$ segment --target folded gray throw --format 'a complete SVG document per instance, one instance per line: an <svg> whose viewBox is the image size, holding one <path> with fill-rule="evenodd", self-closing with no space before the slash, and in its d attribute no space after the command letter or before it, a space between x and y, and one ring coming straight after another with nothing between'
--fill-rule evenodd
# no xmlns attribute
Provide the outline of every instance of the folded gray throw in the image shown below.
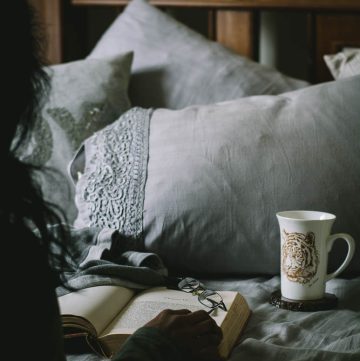
<svg viewBox="0 0 360 361"><path fill-rule="evenodd" d="M59 286L56 290L58 297L74 290L78 290L99 285L117 285L131 288L144 289L155 286L165 285L167 270L159 256L153 253L142 252L142 242L132 238L121 235L118 231L107 228L103 229L92 227L76 229L70 228L71 244L70 248L68 249L66 269L60 270L65 280L65 286Z"/></svg>

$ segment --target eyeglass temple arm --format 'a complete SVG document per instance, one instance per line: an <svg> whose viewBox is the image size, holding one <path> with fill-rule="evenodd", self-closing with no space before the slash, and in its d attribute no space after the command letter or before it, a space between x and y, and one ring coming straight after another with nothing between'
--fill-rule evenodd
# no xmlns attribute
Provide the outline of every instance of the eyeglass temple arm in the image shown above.
<svg viewBox="0 0 360 361"><path fill-rule="evenodd" d="M215 309L219 307L220 308L224 310L224 311L228 311L227 310L225 303L224 304L223 300L219 302L220 303L214 301L210 299L207 300L213 304L212 310L211 308L211 311L208 311L209 314Z"/></svg>

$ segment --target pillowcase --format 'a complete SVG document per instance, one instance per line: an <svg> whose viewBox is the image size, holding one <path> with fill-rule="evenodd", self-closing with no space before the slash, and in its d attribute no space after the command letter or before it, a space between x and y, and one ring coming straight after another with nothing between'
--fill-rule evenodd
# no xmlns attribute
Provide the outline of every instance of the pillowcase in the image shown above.
<svg viewBox="0 0 360 361"><path fill-rule="evenodd" d="M151 117L148 150L146 141L142 143L142 160L148 156L148 162L145 186L130 187L135 191L129 195L128 201L135 198L134 194L144 198L142 210L129 218L133 224L142 220L145 248L160 255L169 269L183 274L232 275L255 274L278 274L280 262L280 233L275 213L282 210L303 209L332 212L337 216L332 233L347 232L354 237L357 245L353 261L343 274L360 275L360 194L358 190L360 182L360 103L358 97L360 90L360 75L274 96L256 96L204 106L194 106L179 110L156 109ZM118 184L127 183L127 172L122 176L120 171L126 158L127 152L119 152L120 144L111 152L112 139L107 141L103 129L85 142L86 155L84 175L76 187L77 199L87 197L87 201L79 204L79 227L91 224L90 215L98 219L102 226L113 226L114 218L106 213L107 209L122 209L123 199L114 197L109 179L95 174L108 174L118 179ZM329 259L330 269L334 269L345 257L346 246L340 241L335 243ZM134 117L128 112L110 127L121 128L127 114L140 128L148 126L144 119ZM116 162L112 164L106 163L90 154L103 154ZM94 189L100 189L104 186L110 190L91 198ZM94 206L96 202L103 205L102 209ZM136 170L135 174L145 174ZM94 178L98 184L94 188Z"/></svg>
<svg viewBox="0 0 360 361"><path fill-rule="evenodd" d="M28 144L20 149L19 156L26 162L34 165L51 167L55 172L41 174L41 186L46 200L59 206L63 210L71 223L76 216L76 208L74 200L74 187L67 174L66 169L80 143L95 132L117 119L119 115L131 107L127 93L132 57L132 52L115 57L103 59L89 59L51 66L46 69L51 78L51 87L49 96L41 111L41 115L37 120L32 136Z"/></svg>
<svg viewBox="0 0 360 361"><path fill-rule="evenodd" d="M360 48L344 48L344 50L333 55L324 55L324 59L327 66L329 70L335 79L339 79L351 76L360 74Z"/></svg>
<svg viewBox="0 0 360 361"><path fill-rule="evenodd" d="M129 4L104 34L88 57L93 58L98 58L126 51L134 51L134 60L129 92L132 104L144 107L163 107L173 109L179 109L189 105L200 104L208 104L224 100L228 100L249 95L262 94L275 94L307 86L307 82L291 78L282 74L276 70L259 64L236 54L216 43L208 40L150 4L145 0L132 0Z"/></svg>
<svg viewBox="0 0 360 361"><path fill-rule="evenodd" d="M84 141L69 166L68 172L76 185L76 193L75 200L79 213L73 225L77 228L92 227L116 229L122 234L137 241L136 249L141 249L143 230L143 208L145 183L147 171L149 128L150 117L152 113L152 109L132 108L117 120Z"/></svg>

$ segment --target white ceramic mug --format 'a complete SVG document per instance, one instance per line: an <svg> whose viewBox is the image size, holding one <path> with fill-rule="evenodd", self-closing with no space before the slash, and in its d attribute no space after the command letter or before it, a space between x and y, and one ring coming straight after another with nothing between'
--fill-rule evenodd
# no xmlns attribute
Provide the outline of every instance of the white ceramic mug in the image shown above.
<svg viewBox="0 0 360 361"><path fill-rule="evenodd" d="M335 215L329 213L313 211L293 210L295 211L283 211L276 214L279 224L281 236L281 293L283 297L294 300L315 300L323 298L325 294L325 286L327 281L339 275L348 265L354 255L355 247L355 243L353 239L350 235L343 233L330 235L331 229L336 217ZM327 274L328 255L336 239L344 239L348 245L348 252L344 261L334 273Z"/></svg>

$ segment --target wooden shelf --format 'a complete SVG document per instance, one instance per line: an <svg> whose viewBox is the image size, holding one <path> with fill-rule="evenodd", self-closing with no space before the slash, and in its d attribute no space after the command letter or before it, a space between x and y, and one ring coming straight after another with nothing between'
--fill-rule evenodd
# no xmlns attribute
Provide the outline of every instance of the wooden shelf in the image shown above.
<svg viewBox="0 0 360 361"><path fill-rule="evenodd" d="M171 7L171 6L180 7L202 7L225 8L261 9L298 9L305 10L309 9L316 10L356 10L360 11L360 0L151 0L149 1L152 5ZM72 0L73 5L107 5L111 6L116 5L125 5L130 1L126 0Z"/></svg>
<svg viewBox="0 0 360 361"><path fill-rule="evenodd" d="M297 11L306 13L308 43L307 58L308 80L315 82L320 82L332 79L331 75L327 69L323 60L323 55L337 52L345 46L360 46L360 0L148 0L151 4L162 7L185 8L182 10L191 12L192 8L202 9L208 13L208 37L224 45L239 54L257 60L259 45L259 33L260 11L264 10ZM87 54L93 39L89 34L88 14L98 13L98 19L106 13L106 19L110 20L109 12L114 11L113 20L130 0L29 0L35 5L44 21L48 35L48 42L47 57L52 64L81 58ZM90 8L94 6L102 6L101 9Z"/></svg>

